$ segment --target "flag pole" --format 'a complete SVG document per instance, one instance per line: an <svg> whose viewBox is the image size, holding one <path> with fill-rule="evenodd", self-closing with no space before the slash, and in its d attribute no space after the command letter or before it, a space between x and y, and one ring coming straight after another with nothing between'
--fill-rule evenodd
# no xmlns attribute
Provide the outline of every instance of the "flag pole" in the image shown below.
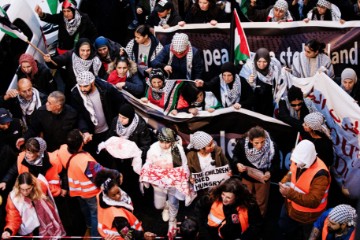
<svg viewBox="0 0 360 240"><path fill-rule="evenodd" d="M43 56L47 55L40 49L33 44L28 40L25 41L36 50ZM55 63L52 59L50 60L53 65L57 66L57 65L56 61Z"/></svg>

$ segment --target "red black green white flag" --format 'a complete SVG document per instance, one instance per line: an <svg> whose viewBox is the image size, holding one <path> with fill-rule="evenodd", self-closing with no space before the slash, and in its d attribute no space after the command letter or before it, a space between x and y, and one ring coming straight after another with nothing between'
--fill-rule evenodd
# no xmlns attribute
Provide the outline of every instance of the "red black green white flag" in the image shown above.
<svg viewBox="0 0 360 240"><path fill-rule="evenodd" d="M6 34L14 38L18 38L26 42L28 41L28 38L22 33L20 29L13 24L12 24L7 15L5 10L4 9L0 7L0 30L4 32Z"/></svg>
<svg viewBox="0 0 360 240"><path fill-rule="evenodd" d="M246 61L249 57L250 59L250 51L246 37L246 36L242 27L241 24L238 14L236 10L234 10L233 19L231 23L231 26L230 30L232 35L231 40L231 49L233 49L233 53L232 61L233 59L235 65L239 65L240 61Z"/></svg>

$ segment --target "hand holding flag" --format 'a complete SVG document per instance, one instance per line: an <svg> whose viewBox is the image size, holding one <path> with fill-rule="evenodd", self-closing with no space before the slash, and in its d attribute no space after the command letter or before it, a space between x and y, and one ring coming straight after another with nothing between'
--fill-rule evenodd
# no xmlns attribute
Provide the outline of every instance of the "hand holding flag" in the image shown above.
<svg viewBox="0 0 360 240"><path fill-rule="evenodd" d="M0 30L4 32L6 34L14 38L18 38L23 41L29 44L43 56L46 54L38 48L29 41L27 37L18 27L11 23L10 19L9 19L7 14L5 10L4 9L0 7ZM52 63L56 66L58 65L53 61L51 60Z"/></svg>

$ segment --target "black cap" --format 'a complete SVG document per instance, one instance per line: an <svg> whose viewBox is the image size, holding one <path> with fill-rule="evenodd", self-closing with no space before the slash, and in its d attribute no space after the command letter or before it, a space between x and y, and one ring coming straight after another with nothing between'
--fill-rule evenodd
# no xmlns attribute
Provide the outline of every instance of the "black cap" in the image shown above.
<svg viewBox="0 0 360 240"><path fill-rule="evenodd" d="M172 8L172 3L170 1L164 0L160 0L156 5L154 10L157 12L162 12L166 10L168 10Z"/></svg>
<svg viewBox="0 0 360 240"><path fill-rule="evenodd" d="M7 109L1 108L0 109L0 124L3 124L11 122L13 120L10 113Z"/></svg>

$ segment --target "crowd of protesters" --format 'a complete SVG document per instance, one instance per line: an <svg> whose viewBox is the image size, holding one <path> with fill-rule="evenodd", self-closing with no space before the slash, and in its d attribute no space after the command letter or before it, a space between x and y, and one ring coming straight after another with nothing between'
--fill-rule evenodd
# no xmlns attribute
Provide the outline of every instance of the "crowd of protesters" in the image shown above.
<svg viewBox="0 0 360 240"><path fill-rule="evenodd" d="M50 15L37 6L35 10L41 21L59 25L58 46L55 56L44 55L44 65L27 54L20 55L17 88L9 90L0 97L0 152L1 156L0 183L2 210L0 214L3 240L16 236L45 236L49 239L64 236L77 236L102 237L106 239L153 239L161 233L146 231L136 213L136 208L151 187L155 209L161 209L161 216L151 216L168 222L167 239L173 239L178 235L185 239L294 239L301 232L300 239L355 239L356 210L350 205L327 206L330 194L344 194L332 190L332 168L334 161L333 140L324 117L298 87L293 85L280 97L276 93L282 67L279 61L265 48L256 49L254 55L243 64L241 70L230 62L222 63L220 74L210 79L203 79L204 65L202 52L191 44L189 37L184 33L175 33L170 44L163 46L154 34L154 26L166 28L194 23L209 23L214 26L218 23L230 22L232 9L239 11L246 7L246 14L240 14L249 21L269 22L310 21L347 21L360 19L360 1L294 0L279 0L275 1L253 0L241 5L236 1L197 0L193 1L148 0L130 1L94 1L79 8L73 0L64 0L61 13ZM190 134L190 143L184 148L183 139L172 129L165 126L153 129L128 101L128 96L167 115L174 117L182 112L196 116L202 111L212 113L224 107L236 111L245 109L282 120L298 132L301 140L292 151L290 170L278 184L279 193L285 200L278 219L278 231L276 236L266 236L263 231L266 224L264 220L271 205L269 201L270 184L280 158L277 144L265 127L253 125L236 143L230 159L216 143L212 136L202 130ZM335 72L330 59L325 52L325 44L316 39L309 39L288 70L294 76L300 78L312 77L318 72L323 72L330 78L341 76L341 88L359 104L360 90L355 69L347 68L341 72ZM214 171L229 166L223 181L216 186L195 190L196 174ZM195 210L181 223L180 232L177 226L180 201L187 207ZM118 28L104 27L123 12L130 24L120 24ZM134 38L130 39L121 31L134 33ZM113 10L106 14L106 7ZM274 115L274 106L279 108Z"/></svg>

